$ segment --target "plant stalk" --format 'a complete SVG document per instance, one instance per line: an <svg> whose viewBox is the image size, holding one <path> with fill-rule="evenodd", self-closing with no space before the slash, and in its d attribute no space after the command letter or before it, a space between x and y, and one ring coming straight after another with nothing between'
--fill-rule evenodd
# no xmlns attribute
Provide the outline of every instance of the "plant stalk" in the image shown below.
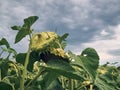
<svg viewBox="0 0 120 90"><path fill-rule="evenodd" d="M20 86L20 90L24 90L24 87L25 77L27 73L27 67L29 60L30 52L31 48L31 44L30 42L28 50L25 61L24 66L23 73L21 77Z"/></svg>
<svg viewBox="0 0 120 90"><path fill-rule="evenodd" d="M2 79L1 72L1 67L0 69L0 83Z"/></svg>
<svg viewBox="0 0 120 90"><path fill-rule="evenodd" d="M25 88L29 88L27 87L36 80L42 73L43 71L44 73L44 68L42 68L34 78L27 84Z"/></svg>

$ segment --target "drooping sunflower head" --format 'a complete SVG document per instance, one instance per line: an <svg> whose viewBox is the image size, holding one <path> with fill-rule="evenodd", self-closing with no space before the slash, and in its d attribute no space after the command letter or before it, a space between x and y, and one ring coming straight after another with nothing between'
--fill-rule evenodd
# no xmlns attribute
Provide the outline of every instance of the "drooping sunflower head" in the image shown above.
<svg viewBox="0 0 120 90"><path fill-rule="evenodd" d="M64 51L61 44L59 38L60 40L60 36L59 36L54 32L42 32L40 33L35 34L32 36L32 40L31 47L32 51L36 51L41 53L40 56L42 60L43 58L43 61L47 62L47 60L52 59L66 59L64 60L68 62L66 53Z"/></svg>
<svg viewBox="0 0 120 90"><path fill-rule="evenodd" d="M39 32L41 33L34 34L32 37L31 49L33 50L40 51L47 50L47 47L48 49L50 45L54 43L58 36L55 32Z"/></svg>

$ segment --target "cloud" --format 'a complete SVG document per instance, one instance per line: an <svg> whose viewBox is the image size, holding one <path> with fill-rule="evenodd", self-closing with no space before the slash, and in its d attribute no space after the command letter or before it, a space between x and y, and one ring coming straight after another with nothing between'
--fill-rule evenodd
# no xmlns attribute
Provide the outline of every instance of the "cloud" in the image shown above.
<svg viewBox="0 0 120 90"><path fill-rule="evenodd" d="M0 23L0 38L2 37L6 37L12 46L17 50L22 52L27 50L28 40L28 38L26 38L16 45L14 45L14 39L17 32L13 31L12 31L10 27L14 25L22 25L23 23L23 19L33 15L35 15L39 16L39 20L35 23L33 27L35 30L35 32L46 31L51 30L49 31L53 31L57 30L58 34L63 34L67 32L69 35L68 40L67 38L68 45L66 50L70 49L76 53L80 53L85 47L89 47L90 46L95 48L100 54L102 61L103 62L104 62L113 57L115 57L113 60L115 60L116 56L114 55L119 49L119 41L120 39L118 35L119 31L120 17L120 1L118 0L93 0L95 1L89 0L40 0L29 0L29 2L24 0L17 1L13 0L11 1L5 0L1 0L0 3L0 9L1 13L0 18L1 22ZM17 48L20 47L22 48Z"/></svg>

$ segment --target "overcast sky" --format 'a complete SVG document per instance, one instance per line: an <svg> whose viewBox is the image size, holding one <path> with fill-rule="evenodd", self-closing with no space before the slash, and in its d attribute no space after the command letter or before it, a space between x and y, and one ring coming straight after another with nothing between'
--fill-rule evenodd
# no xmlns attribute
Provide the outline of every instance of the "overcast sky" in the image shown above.
<svg viewBox="0 0 120 90"><path fill-rule="evenodd" d="M16 25L22 25L23 23L23 19L34 15L39 17L39 18L32 28L37 32L46 31L55 31L57 28L57 32L60 36L61 35L65 33L69 33L69 37L67 39L67 45L66 50L70 50L77 54L80 54L82 50L88 47L90 47L95 48L98 53L100 57L100 63L102 64L108 62L120 62L120 0L0 0L0 38L5 37L9 42L13 48L14 48L19 52L23 52L27 51L27 47L28 43L27 42L27 38L22 40L19 44L14 44L14 39L17 31L13 31L10 27Z"/></svg>

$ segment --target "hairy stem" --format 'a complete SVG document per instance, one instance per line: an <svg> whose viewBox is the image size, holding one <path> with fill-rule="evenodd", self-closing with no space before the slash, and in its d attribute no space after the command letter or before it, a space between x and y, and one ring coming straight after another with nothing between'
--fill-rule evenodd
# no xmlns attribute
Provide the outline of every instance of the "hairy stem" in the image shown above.
<svg viewBox="0 0 120 90"><path fill-rule="evenodd" d="M90 85L90 90L93 90L93 85Z"/></svg>
<svg viewBox="0 0 120 90"><path fill-rule="evenodd" d="M69 79L69 88L68 86L69 90L74 90L74 86L73 88L74 84L72 79Z"/></svg>
<svg viewBox="0 0 120 90"><path fill-rule="evenodd" d="M27 73L27 67L29 60L30 52L31 48L31 44L30 42L28 50L25 61L24 66L23 73L21 77L20 86L20 90L24 90L24 87L25 77Z"/></svg>
<svg viewBox="0 0 120 90"><path fill-rule="evenodd" d="M1 71L1 67L0 70L0 82L2 80Z"/></svg>

